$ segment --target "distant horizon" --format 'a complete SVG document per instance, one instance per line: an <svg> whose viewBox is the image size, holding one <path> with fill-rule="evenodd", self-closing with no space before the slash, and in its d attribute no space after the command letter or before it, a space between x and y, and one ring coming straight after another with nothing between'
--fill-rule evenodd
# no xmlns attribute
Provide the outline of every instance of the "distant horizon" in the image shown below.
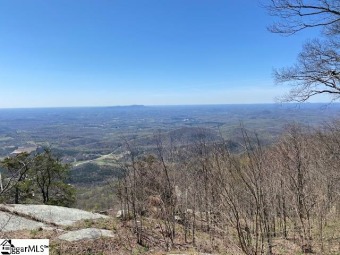
<svg viewBox="0 0 340 255"><path fill-rule="evenodd" d="M95 106L64 106L30 107L0 107L0 110L21 109L63 109L68 108L66 109L79 108L120 108L118 107L124 108L124 107L128 108L151 107L189 107L194 106L192 107L199 106L228 106L247 105L251 106L252 105L275 105L279 106L290 105L296 106L309 105L322 105L327 106L336 105L340 105L340 102L286 102L284 103L236 103L214 104L166 104L162 105L142 104L120 105Z"/></svg>

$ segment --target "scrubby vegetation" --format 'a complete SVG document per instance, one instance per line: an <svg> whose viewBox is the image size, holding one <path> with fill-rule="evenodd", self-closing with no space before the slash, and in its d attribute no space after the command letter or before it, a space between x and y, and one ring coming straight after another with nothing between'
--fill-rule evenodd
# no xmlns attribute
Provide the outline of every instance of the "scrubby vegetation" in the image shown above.
<svg viewBox="0 0 340 255"><path fill-rule="evenodd" d="M302 253L315 253L338 254L339 234L336 230L339 226L340 204L340 175L339 171L340 133L340 123L336 122L317 130L309 130L297 125L291 125L276 143L266 147L262 147L260 138L242 129L243 151L238 153L231 153L223 141L212 143L203 136L198 138L194 145L185 147L174 144L164 144L160 136L154 137L158 148L151 154L138 157L136 150L127 144L130 154L130 163L126 165L126 176L118 182L117 188L122 210L123 218L132 219L138 244L148 246L148 237L145 233L146 216L159 219L157 225L161 232L165 250L171 250L176 244L179 232L178 227L179 222L186 243L194 245L201 241L201 232L207 233L204 240L209 242L210 252L215 252L222 246L216 244L233 233L238 239L233 239L244 254L274 254L286 239L292 244L297 245Z"/></svg>

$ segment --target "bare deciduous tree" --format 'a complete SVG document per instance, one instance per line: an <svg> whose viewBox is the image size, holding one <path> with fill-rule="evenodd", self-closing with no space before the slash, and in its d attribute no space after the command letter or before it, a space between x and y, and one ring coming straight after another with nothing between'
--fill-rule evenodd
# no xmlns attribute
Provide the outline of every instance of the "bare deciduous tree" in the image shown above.
<svg viewBox="0 0 340 255"><path fill-rule="evenodd" d="M155 137L156 146L150 155L139 153L128 166L125 178L120 183L119 195L122 200L122 209L131 211L131 219L134 217L138 242L143 245L153 238L146 228L146 217L154 218L161 235L159 239L166 250L173 248L182 240L188 245L192 245L203 252L217 252L221 240L226 247L230 243L231 233L235 233L237 240L232 240L243 253L251 255L262 254L276 254L278 239L283 238L296 242L304 253L313 252L326 252L330 250L329 242L337 242L336 235L326 240L327 230L337 219L336 209L340 206L339 166L340 142L339 138L340 128L339 123L335 123L322 130L313 131L296 125L288 126L285 133L276 143L266 147L262 146L258 137L252 135L243 128L241 134L243 139L241 143L243 150L233 154L223 140L213 143L201 137L194 143L176 147L172 142L168 143L161 135Z"/></svg>
<svg viewBox="0 0 340 255"><path fill-rule="evenodd" d="M277 83L287 83L293 86L288 94L281 98L282 101L288 102L292 101L303 102L318 94L327 94L331 96L332 100L338 100L340 97L340 58L339 43L332 41L323 42L316 39L305 44L302 51L298 57L298 62L292 67L280 69L274 71L274 76Z"/></svg>
<svg viewBox="0 0 340 255"><path fill-rule="evenodd" d="M270 14L270 15L278 17L281 21L273 24L269 29L271 32L285 34L293 34L307 28L319 27L323 27L325 34L339 34L340 10L340 5L338 0L270 0L270 4L266 6Z"/></svg>
<svg viewBox="0 0 340 255"><path fill-rule="evenodd" d="M293 86L288 94L279 99L284 102L288 102L292 101L303 102L316 95L321 94L326 94L330 96L333 101L340 99L340 44L339 40L340 32L340 2L337 0L313 0L309 1L301 0L271 0L269 5L266 6L270 14L279 18L281 20L273 24L269 29L271 32L276 33L291 35L305 29L321 27L324 37L323 39L316 39L305 44L301 53L299 54L297 63L292 67L275 70L274 75L275 81L279 84L287 84Z"/></svg>

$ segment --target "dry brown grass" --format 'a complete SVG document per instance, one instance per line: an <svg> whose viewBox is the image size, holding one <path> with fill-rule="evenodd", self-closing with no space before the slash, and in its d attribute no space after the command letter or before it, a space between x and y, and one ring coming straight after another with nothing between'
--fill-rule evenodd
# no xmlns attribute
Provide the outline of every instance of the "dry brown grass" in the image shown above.
<svg viewBox="0 0 340 255"><path fill-rule="evenodd" d="M138 245L136 237L133 228L133 221L121 221L114 218L108 219L84 220L72 226L57 230L45 230L41 229L32 231L20 231L0 233L0 238L46 238L50 239L50 255L67 254L82 254L91 255L99 254L130 255L147 255L184 254L182 253L193 255L200 252L229 255L234 255L243 254L237 245L237 240L231 228L227 233L223 234L216 232L212 237L202 229L196 231L196 242L195 246L191 243L192 235L188 234L188 242L185 242L183 228L179 223L176 227L177 233L175 243L171 248L171 252L165 252L165 243L160 226L160 220L147 218L143 219L143 233L145 246ZM74 242L61 241L57 237L66 231L75 230L90 227L112 230L116 237L108 238L104 237L99 239ZM320 247L318 240L313 240L313 246L315 254L340 254L340 245L338 235L340 235L340 221L327 225L324 231L325 237L324 252L322 253ZM273 250L275 255L285 255L302 254L298 241L291 238L287 240L277 237L274 241L274 248ZM327 244L327 240L332 241Z"/></svg>
<svg viewBox="0 0 340 255"><path fill-rule="evenodd" d="M73 243L59 240L54 236L51 241L51 255L64 254L102 254L135 255L139 254L152 255L158 255L169 254L165 250L165 243L160 226L160 220L147 218L143 220L143 233L142 237L144 246L138 245L136 237L133 228L133 221L121 221L113 219L86 220L78 223L66 230L74 230L84 228L93 227L112 230L116 235L112 238L101 238L96 240L72 242ZM201 231L196 232L198 236L195 248L190 241L186 243L184 239L183 227L177 224L176 229L177 233L175 242L171 248L171 254L181 254L185 253L191 255L198 254L198 252L211 252L225 254L242 254L238 248L230 243L227 246L224 241L217 237L212 244L209 240L209 235ZM190 234L187 240L191 240Z"/></svg>

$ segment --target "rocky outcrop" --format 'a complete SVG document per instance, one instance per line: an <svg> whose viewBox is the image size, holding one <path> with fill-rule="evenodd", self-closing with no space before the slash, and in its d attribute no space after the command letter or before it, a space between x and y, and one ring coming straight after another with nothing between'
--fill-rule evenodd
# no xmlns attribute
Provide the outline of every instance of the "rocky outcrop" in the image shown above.
<svg viewBox="0 0 340 255"><path fill-rule="evenodd" d="M58 237L58 239L68 241L75 241L95 239L102 237L114 237L114 236L112 231L94 228L89 228L70 231L63 230L58 228L68 227L73 225L79 221L86 220L92 220L110 217L96 213L93 213L77 209L46 205L26 205L22 204L8 205L1 204L0 207L0 231L5 232L23 230L31 230L42 229L51 230L58 229L65 233Z"/></svg>
<svg viewBox="0 0 340 255"><path fill-rule="evenodd" d="M58 206L44 205L34 205L16 204L14 205L0 205L0 211L5 211L15 215L19 215L23 217L28 218L40 222L56 226L68 226L72 225L78 221L83 220L95 219L104 218L108 218L108 216L102 215L97 213L93 213L77 209Z"/></svg>
<svg viewBox="0 0 340 255"><path fill-rule="evenodd" d="M49 228L46 224L32 220L19 216L9 213L0 211L0 230L3 232L13 231L22 230L32 230L42 228Z"/></svg>
<svg viewBox="0 0 340 255"><path fill-rule="evenodd" d="M89 228L85 229L82 229L74 231L70 231L58 237L58 239L64 240L67 241L76 241L85 240L96 239L102 237L114 237L114 235L112 231L94 228Z"/></svg>

